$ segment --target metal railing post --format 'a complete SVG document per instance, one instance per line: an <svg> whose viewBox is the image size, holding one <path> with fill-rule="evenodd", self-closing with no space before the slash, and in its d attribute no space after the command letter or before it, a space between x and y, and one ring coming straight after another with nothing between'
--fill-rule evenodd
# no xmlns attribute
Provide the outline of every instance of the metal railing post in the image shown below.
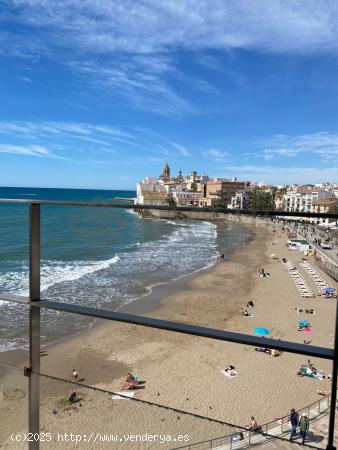
<svg viewBox="0 0 338 450"><path fill-rule="evenodd" d="M337 393L338 355L338 316L337 318L338 312L338 298L336 301L336 310L335 329L334 352L334 356L332 368L332 382L331 387L330 410L329 423L328 440L326 450L336 450L336 448L333 444L334 436L335 420Z"/></svg>
<svg viewBox="0 0 338 450"><path fill-rule="evenodd" d="M32 433L31 436L39 435L40 429L40 385L39 381L40 363L40 309L30 305L29 308L29 412L29 432ZM29 225L29 297L31 302L40 301L40 205L31 203L29 212L30 216ZM39 450L39 439L32 439L29 443L29 450Z"/></svg>

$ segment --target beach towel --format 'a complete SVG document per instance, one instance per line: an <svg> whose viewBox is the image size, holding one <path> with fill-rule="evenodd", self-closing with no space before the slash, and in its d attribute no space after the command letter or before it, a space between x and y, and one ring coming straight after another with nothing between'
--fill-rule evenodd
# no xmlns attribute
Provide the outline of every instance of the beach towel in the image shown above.
<svg viewBox="0 0 338 450"><path fill-rule="evenodd" d="M303 376L305 376L316 379L316 380L323 381L323 379L318 376L318 374L312 372L310 368L305 367L301 367L299 371L299 373Z"/></svg>
<svg viewBox="0 0 338 450"><path fill-rule="evenodd" d="M119 391L121 392L116 392L116 393L112 395L112 399L115 400L121 399L124 400L128 400L134 397L135 392L129 391Z"/></svg>
<svg viewBox="0 0 338 450"><path fill-rule="evenodd" d="M228 378L233 378L237 376L238 375L237 371L233 370L232 371L233 374L232 375L228 372L223 369L221 371L224 376Z"/></svg>
<svg viewBox="0 0 338 450"><path fill-rule="evenodd" d="M312 334L313 332L313 328L309 326L304 328L304 332L308 334Z"/></svg>
<svg viewBox="0 0 338 450"><path fill-rule="evenodd" d="M313 332L313 328L311 326L308 326L304 327L300 327L299 326L298 331L303 331L308 334L312 334Z"/></svg>

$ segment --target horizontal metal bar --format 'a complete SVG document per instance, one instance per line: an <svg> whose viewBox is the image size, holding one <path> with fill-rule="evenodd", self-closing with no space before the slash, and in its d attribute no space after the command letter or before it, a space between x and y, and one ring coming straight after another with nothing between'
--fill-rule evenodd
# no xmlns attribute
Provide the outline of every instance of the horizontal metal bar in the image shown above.
<svg viewBox="0 0 338 450"><path fill-rule="evenodd" d="M4 199L0 199L0 203L15 204L27 204L25 205L35 204L57 206L80 206L95 207L112 208L129 209L148 210L181 211L185 212L189 211L218 213L257 216L275 216L321 218L330 218L334 219L338 218L338 213L313 213L289 211L269 210L246 210L210 207L181 207L171 206L133 205L120 203L104 202L90 202L68 201L35 200Z"/></svg>
<svg viewBox="0 0 338 450"><path fill-rule="evenodd" d="M334 353L333 349L296 343L292 342L254 336L193 325L169 321L148 317L112 311L111 310L101 309L74 304L68 304L46 300L30 302L31 306L61 311L114 321L133 324L164 330L213 339L231 342L250 346L270 348L286 352L321 358L332 360L334 357Z"/></svg>
<svg viewBox="0 0 338 450"><path fill-rule="evenodd" d="M204 327L158 319L101 309L74 304L69 304L46 300L41 300L29 302L29 298L12 295L0 295L0 301L5 301L30 305L37 307L56 310L83 315L91 317L133 324L175 332L237 343L246 345L271 348L282 351L333 360L335 350L323 347L313 346L286 341L282 341L269 338L265 338Z"/></svg>

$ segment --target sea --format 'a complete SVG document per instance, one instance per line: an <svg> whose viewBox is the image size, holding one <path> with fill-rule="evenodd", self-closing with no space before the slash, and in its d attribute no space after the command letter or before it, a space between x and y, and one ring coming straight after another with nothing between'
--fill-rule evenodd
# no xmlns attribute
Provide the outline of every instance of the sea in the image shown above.
<svg viewBox="0 0 338 450"><path fill-rule="evenodd" d="M224 224L220 226L210 221L172 220L143 218L131 209L60 206L42 205L41 213L41 297L45 299L116 310L127 304L150 294L155 287L211 267L216 261L221 250L227 258L234 250L244 246L250 237L249 231L236 224ZM0 203L0 292L28 296L28 224L28 206L24 204L6 204ZM114 197L132 198L136 195L135 191L0 187L0 199L83 201L111 202ZM0 301L0 352L27 348L28 338L28 306ZM92 326L94 320L81 316L60 312L43 310L41 321L41 344L45 345L78 333Z"/></svg>

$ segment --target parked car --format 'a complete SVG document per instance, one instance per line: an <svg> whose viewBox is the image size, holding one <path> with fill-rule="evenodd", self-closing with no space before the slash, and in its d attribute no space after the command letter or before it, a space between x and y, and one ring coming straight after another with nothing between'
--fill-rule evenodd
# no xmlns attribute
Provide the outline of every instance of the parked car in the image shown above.
<svg viewBox="0 0 338 450"><path fill-rule="evenodd" d="M322 244L321 242L321 247L324 249L331 249L333 248L331 243L327 242L323 242Z"/></svg>

